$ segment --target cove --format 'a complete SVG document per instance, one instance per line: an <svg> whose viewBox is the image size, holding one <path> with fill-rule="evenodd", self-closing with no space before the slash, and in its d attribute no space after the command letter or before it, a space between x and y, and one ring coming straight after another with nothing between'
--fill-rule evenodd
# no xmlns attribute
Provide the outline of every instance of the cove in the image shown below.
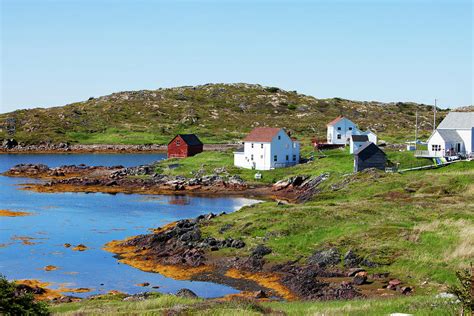
<svg viewBox="0 0 474 316"><path fill-rule="evenodd" d="M231 287L209 282L181 281L168 278L156 273L144 272L119 262L111 253L101 249L109 241L147 233L149 228L155 228L180 219L193 218L199 215L209 213L231 212L259 201L243 198L218 198L158 195L119 194L114 195L97 193L61 193L43 194L18 189L19 184L35 180L0 176L0 208L17 212L30 212L31 216L11 217L0 217L0 271L9 279L36 279L52 283L51 288L90 288L91 292L81 293L64 293L79 296L85 296L116 290L132 294L151 290L167 293L173 293L182 288L189 288L202 297L216 297L239 292ZM116 165L133 166L148 163L166 158L164 154L10 154L0 156L0 173L19 163L43 163L52 167L70 164L102 165L109 166ZM82 244L88 248L84 251L74 251L72 247ZM45 271L45 266L56 266L57 270ZM148 282L151 287L141 287L137 284ZM73 246L66 249L65 243ZM159 286L153 290L151 286Z"/></svg>

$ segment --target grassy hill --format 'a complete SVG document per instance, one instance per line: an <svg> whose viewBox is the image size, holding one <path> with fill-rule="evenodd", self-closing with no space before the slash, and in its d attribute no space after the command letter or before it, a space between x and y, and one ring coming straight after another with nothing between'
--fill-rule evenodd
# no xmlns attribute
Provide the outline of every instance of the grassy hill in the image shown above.
<svg viewBox="0 0 474 316"><path fill-rule="evenodd" d="M308 203L293 205L279 205L273 201L249 206L202 224L201 229L204 236L213 236L238 238L245 241L246 247L241 249L227 248L216 251L214 255L245 257L258 243L272 248L272 253L264 257L272 263L281 263L301 257L301 264L315 251L335 247L343 251L350 249L377 263L369 272L390 272L391 277L400 279L414 288L412 296L390 296L373 298L324 302L306 301L282 302L259 302L244 300L227 301L179 298L171 295L158 294L149 300L138 302L124 302L120 296L107 296L98 300L86 300L76 303L52 305L51 312L58 315L95 314L200 315L387 315L398 312L419 315L459 315L460 304L435 296L457 282L455 271L469 267L474 255L474 162L461 162L438 169L417 171L400 174L388 174L380 172L364 172L357 174L345 174L350 165L348 152L335 150L329 152L327 157L307 164L265 173L264 179L281 178L284 171L286 175L305 173L319 174L324 171L330 171L330 178L322 184L321 191ZM217 167L230 168L227 153L204 153L180 161L181 173L198 166L210 171ZM398 153L394 151L387 154L393 159L397 159L403 163L412 163L407 153ZM176 168L166 171L168 162L164 161L156 166L166 172L176 172ZM340 161L337 167L332 168L336 161ZM244 172L240 176L250 176Z"/></svg>
<svg viewBox="0 0 474 316"><path fill-rule="evenodd" d="M176 133L195 132L207 143L231 142L239 140L247 132L255 126L276 126L289 128L296 136L308 138L316 136L325 137L327 123L340 114L348 116L363 129L369 128L379 134L379 138L389 141L413 139L414 135L415 113L419 111L420 133L427 137L432 127L432 106L411 103L383 103L374 101L366 102L352 101L338 98L321 99L275 88L251 84L207 84L202 86L121 92L59 107L43 109L18 110L10 113L0 114L1 125L9 118L15 118L17 131L15 138L20 142L31 144L48 141L90 144L142 144L149 143L164 144ZM7 137L5 128L0 128L0 139ZM438 121L445 117L446 111L439 111Z"/></svg>

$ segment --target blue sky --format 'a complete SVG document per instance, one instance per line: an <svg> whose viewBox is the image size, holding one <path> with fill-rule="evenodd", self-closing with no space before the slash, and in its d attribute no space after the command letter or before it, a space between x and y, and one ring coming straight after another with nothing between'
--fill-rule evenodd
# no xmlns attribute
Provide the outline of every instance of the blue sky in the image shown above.
<svg viewBox="0 0 474 316"><path fill-rule="evenodd" d="M280 87L321 98L340 97L357 100L412 101L429 104L437 97L443 108L473 104L473 49L472 26L473 9L471 0L431 1L426 0L318 1L197 1L43 0L1 0L1 84L0 113L20 108L45 107L65 104L118 91L148 89L215 82L247 82Z"/></svg>

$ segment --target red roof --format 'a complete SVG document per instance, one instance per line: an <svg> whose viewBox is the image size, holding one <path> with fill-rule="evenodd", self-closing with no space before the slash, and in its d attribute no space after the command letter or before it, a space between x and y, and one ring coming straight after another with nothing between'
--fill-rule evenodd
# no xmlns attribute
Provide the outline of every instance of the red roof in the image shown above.
<svg viewBox="0 0 474 316"><path fill-rule="evenodd" d="M245 142L271 142L273 138L277 135L281 128L261 127L257 127L252 130L244 139Z"/></svg>
<svg viewBox="0 0 474 316"><path fill-rule="evenodd" d="M335 124L340 121L340 120L344 118L343 116L338 116L338 117L326 125L329 126L330 126Z"/></svg>

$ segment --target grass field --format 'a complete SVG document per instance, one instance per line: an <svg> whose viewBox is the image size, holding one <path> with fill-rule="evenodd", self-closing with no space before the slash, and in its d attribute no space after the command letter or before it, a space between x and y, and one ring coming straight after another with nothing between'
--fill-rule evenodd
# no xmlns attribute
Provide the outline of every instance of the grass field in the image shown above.
<svg viewBox="0 0 474 316"><path fill-rule="evenodd" d="M213 174L215 169L224 168L229 174L241 176L245 180L250 182L273 183L279 180L298 175L319 175L324 172L328 172L336 177L353 172L353 156L349 154L349 149L336 149L324 151L325 157L320 157L318 153L312 152L311 146L304 146L301 151L304 158L314 157L314 160L288 168L282 168L259 172L263 175L261 180L255 180L254 177L256 171L247 169L238 168L233 165L233 155L232 151L220 152L204 152L192 157L184 159L172 159L161 161L157 167L157 172L170 175L183 175L191 178L197 170L202 170L204 174ZM418 166L431 165L432 161L425 159L418 159L414 157L413 152L399 151L387 151L388 159L394 163L399 163L400 168L408 168ZM169 166L173 166L170 170Z"/></svg>
<svg viewBox="0 0 474 316"><path fill-rule="evenodd" d="M153 298L139 302L123 302L121 295L113 297L109 296L99 300L88 300L77 303L54 305L50 308L53 315L165 315L227 315L240 316L270 314L282 315L281 314L300 316L311 315L388 315L392 313L408 313L416 315L456 315L459 306L449 300L435 298L431 296L424 296L402 297L390 299L378 299L343 301L319 302L276 302L258 303L244 300L227 302L209 301L198 299L184 299L169 295L158 295Z"/></svg>
<svg viewBox="0 0 474 316"><path fill-rule="evenodd" d="M389 271L394 275L414 284L419 292L442 288L454 282L456 269L467 266L474 256L474 162L465 162L438 169L426 171L418 171L402 174L366 173L339 177L340 183L348 183L335 192L330 186L338 183L336 179L323 184L323 192L317 195L314 200L300 205L278 205L274 202L264 202L215 219L202 230L207 235L243 239L248 246L238 252L229 249L219 250L226 255L245 255L253 246L264 243L274 251L265 258L275 262L293 260L299 256L308 256L318 249L337 247L343 251L351 249L380 264L374 271ZM219 229L227 223L233 226L223 234L219 234Z"/></svg>

